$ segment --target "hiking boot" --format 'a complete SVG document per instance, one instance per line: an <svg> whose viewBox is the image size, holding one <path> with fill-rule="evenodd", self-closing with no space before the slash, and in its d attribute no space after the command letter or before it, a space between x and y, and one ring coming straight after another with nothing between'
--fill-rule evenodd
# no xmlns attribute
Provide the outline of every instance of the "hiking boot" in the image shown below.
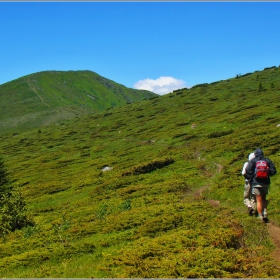
<svg viewBox="0 0 280 280"><path fill-rule="evenodd" d="M263 217L263 222L265 223L269 223L269 219L267 217Z"/></svg>
<svg viewBox="0 0 280 280"><path fill-rule="evenodd" d="M264 217L259 215L258 217L263 223L264 221Z"/></svg>
<svg viewBox="0 0 280 280"><path fill-rule="evenodd" d="M263 215L263 220L266 224L267 223L269 222L268 217L268 215L266 211Z"/></svg>
<svg viewBox="0 0 280 280"><path fill-rule="evenodd" d="M255 215L254 214L254 209L252 207L248 207L248 214L251 216Z"/></svg>

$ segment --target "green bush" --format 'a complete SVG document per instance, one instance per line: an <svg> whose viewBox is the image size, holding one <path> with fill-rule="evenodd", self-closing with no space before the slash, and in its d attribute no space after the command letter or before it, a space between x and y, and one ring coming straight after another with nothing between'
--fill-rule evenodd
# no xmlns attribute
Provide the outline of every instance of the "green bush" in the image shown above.
<svg viewBox="0 0 280 280"><path fill-rule="evenodd" d="M158 169L160 169L169 165L175 162L175 160L171 158L166 158L164 159L154 160L151 162L134 167L133 169L123 173L122 176L135 175L150 173L155 170Z"/></svg>
<svg viewBox="0 0 280 280"><path fill-rule="evenodd" d="M28 226L34 225L34 223L29 215L27 207L25 202L21 194L15 189L2 195L0 202L1 207L0 210L0 220L1 222L0 231L2 235L22 228Z"/></svg>
<svg viewBox="0 0 280 280"><path fill-rule="evenodd" d="M1 193L5 192L7 184L8 184L7 172L5 166L4 167L4 162L2 156L0 156L0 195L1 197Z"/></svg>
<svg viewBox="0 0 280 280"><path fill-rule="evenodd" d="M234 131L235 130L231 129L226 131L221 131L213 132L208 135L208 138L216 138L230 134L234 132Z"/></svg>

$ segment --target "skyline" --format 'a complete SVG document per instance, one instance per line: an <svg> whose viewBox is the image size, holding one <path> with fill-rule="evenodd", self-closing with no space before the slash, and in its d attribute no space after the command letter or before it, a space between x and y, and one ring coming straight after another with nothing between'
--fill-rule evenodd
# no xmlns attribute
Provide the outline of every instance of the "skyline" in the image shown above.
<svg viewBox="0 0 280 280"><path fill-rule="evenodd" d="M0 84L34 73L49 70L62 71L91 70L104 77L131 88L141 88L164 94L179 88L190 87L202 83L209 83L230 78L280 64L280 24L278 20L280 2L0 2L0 14L1 18L0 33L2 39L0 60L1 70Z"/></svg>

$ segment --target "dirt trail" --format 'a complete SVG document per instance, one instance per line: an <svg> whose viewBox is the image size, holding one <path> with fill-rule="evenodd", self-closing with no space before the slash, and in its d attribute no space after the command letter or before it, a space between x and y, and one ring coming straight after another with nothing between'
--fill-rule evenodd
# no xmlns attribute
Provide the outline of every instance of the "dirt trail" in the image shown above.
<svg viewBox="0 0 280 280"><path fill-rule="evenodd" d="M51 107L46 103L45 103L41 96L40 96L36 90L36 88L31 85L30 81L30 77L28 77L28 80L27 80L29 88L38 96L42 103L48 107Z"/></svg>
<svg viewBox="0 0 280 280"><path fill-rule="evenodd" d="M270 236L276 248L274 252L273 251L273 256L279 263L280 261L280 228L272 223L269 223L267 224Z"/></svg>
<svg viewBox="0 0 280 280"><path fill-rule="evenodd" d="M275 259L280 263L280 227L277 226L272 223L274 222L268 222L267 225L270 236L276 248L272 254ZM194 196L197 197L201 197L203 192L210 187L207 185L199 189L194 192ZM220 201L215 200L211 200L209 199L208 201L211 205L215 207L219 207L220 205ZM215 164L218 168L217 173L221 172L223 168L223 166L219 164Z"/></svg>
<svg viewBox="0 0 280 280"><path fill-rule="evenodd" d="M194 192L194 196L197 197L201 197L203 192L210 187L208 186L210 185L206 185L199 189ZM208 201L211 205L215 207L219 207L220 205L220 201L214 200L208 200ZM214 164L218 167L217 173L221 172L221 171L223 168L223 166L219 164L215 164L217 163Z"/></svg>

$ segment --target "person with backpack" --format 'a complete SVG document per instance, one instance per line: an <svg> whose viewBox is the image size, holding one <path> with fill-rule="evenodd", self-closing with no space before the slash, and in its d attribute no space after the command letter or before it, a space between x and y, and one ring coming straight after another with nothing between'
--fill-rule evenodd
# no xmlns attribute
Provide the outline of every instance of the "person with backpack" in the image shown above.
<svg viewBox="0 0 280 280"><path fill-rule="evenodd" d="M250 153L248 157L248 161L245 162L242 169L241 173L244 177L245 179L244 190L243 199L244 203L248 210L249 215L252 216L255 214L256 206L256 202L255 200L256 198L254 194L252 194L252 176L249 176L246 172L246 168L248 165L249 161L256 157L254 153Z"/></svg>
<svg viewBox="0 0 280 280"><path fill-rule="evenodd" d="M256 196L257 206L257 211L260 219L264 222L268 222L267 205L266 194L267 196L270 184L270 177L276 174L277 171L273 163L269 158L265 158L263 152L259 147L254 151L255 157L248 164L246 168L246 173L250 176L252 176L252 184L253 192Z"/></svg>

